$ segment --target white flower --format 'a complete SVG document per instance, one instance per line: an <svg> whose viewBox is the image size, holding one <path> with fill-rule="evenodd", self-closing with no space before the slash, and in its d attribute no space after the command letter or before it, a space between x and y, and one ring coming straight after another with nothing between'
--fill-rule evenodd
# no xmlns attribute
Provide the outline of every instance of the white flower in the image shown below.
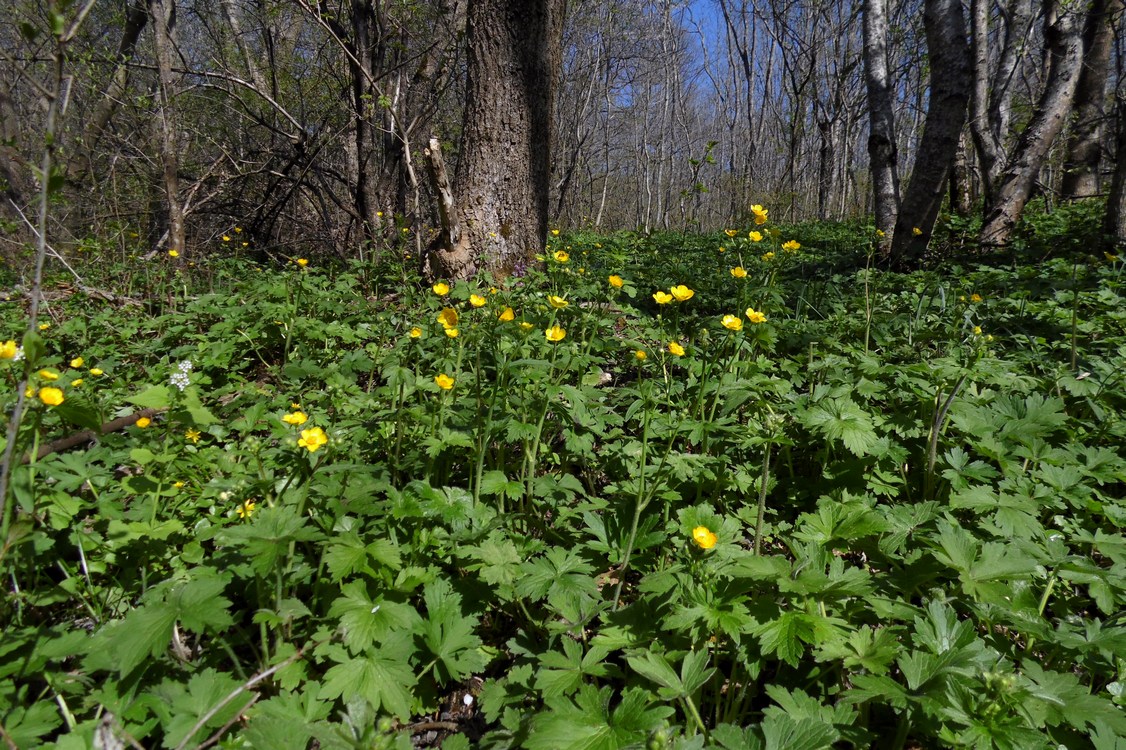
<svg viewBox="0 0 1126 750"><path fill-rule="evenodd" d="M192 371L193 367L192 363L188 360L184 360L179 363L178 368L179 371L186 374Z"/></svg>
<svg viewBox="0 0 1126 750"><path fill-rule="evenodd" d="M184 372L175 372L170 377L170 384L182 391L189 385L189 376Z"/></svg>
<svg viewBox="0 0 1126 750"><path fill-rule="evenodd" d="M15 353L13 357L13 362L21 361L24 357L24 348L21 346L17 348Z"/></svg>

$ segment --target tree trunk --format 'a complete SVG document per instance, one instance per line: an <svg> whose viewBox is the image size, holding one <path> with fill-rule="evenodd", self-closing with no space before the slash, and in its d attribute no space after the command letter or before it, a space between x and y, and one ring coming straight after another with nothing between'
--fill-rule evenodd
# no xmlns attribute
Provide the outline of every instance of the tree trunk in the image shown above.
<svg viewBox="0 0 1126 750"><path fill-rule="evenodd" d="M81 145L69 169L68 181L76 185L85 182L99 141L126 95L128 85L129 65L134 53L138 39L148 20L148 15L144 3L130 0L125 11L125 24L122 30L115 59L115 66L104 94L83 130Z"/></svg>
<svg viewBox="0 0 1126 750"><path fill-rule="evenodd" d="M894 266L912 265L925 251L942 204L948 177L958 149L961 132L966 120L971 80L971 64L965 22L959 0L925 0L924 21L930 65L930 93L923 133L916 158L912 176L898 214L890 259Z"/></svg>
<svg viewBox="0 0 1126 750"><path fill-rule="evenodd" d="M1126 89L1121 82L1115 98L1116 146L1117 158L1109 192L1103 226L1104 233L1110 237L1118 248L1126 247Z"/></svg>
<svg viewBox="0 0 1126 750"><path fill-rule="evenodd" d="M995 199L987 211L979 239L983 245L1005 246L1030 196L1038 174L1054 141L1063 128L1076 92L1082 60L1082 42L1083 14L1061 0L1045 0L1049 5L1045 13L1045 40L1050 53L1050 66L1046 85L1029 124L1023 132L994 192Z"/></svg>
<svg viewBox="0 0 1126 750"><path fill-rule="evenodd" d="M468 80L462 146L455 177L455 201L464 243L454 247L442 246L431 248L431 273L444 279L465 279L482 270L504 276L542 250L545 244L549 217L551 111L555 76L559 66L564 0L471 0L468 9Z"/></svg>
<svg viewBox="0 0 1126 750"><path fill-rule="evenodd" d="M1062 194L1063 199L1076 199L1099 195L1099 166L1101 158L1101 128L1105 113L1104 104L1114 29L1126 3L1122 0L1095 0L1090 9L1083 33L1083 65L1075 95L1074 122L1068 146L1068 155L1065 161Z"/></svg>
<svg viewBox="0 0 1126 750"><path fill-rule="evenodd" d="M175 0L149 0L149 11L153 21L155 48L159 79L158 91L159 107L158 119L161 144L161 161L163 169L163 183L168 214L168 250L182 254L185 249L185 224L183 206L179 195L178 172L179 165L177 137L177 120L171 103L175 96L175 86L172 71L172 56L173 52L172 31L175 21Z"/></svg>
<svg viewBox="0 0 1126 750"><path fill-rule="evenodd" d="M865 0L863 29L865 74L870 120L868 148L873 186L874 209L876 228L885 233L879 243L881 256L889 252L899 204L898 160L894 121L894 104L887 55L888 25L885 0Z"/></svg>
<svg viewBox="0 0 1126 750"><path fill-rule="evenodd" d="M969 217L972 210L971 179L970 162L972 158L972 148L967 138L964 130L957 150L950 181L950 203L952 213L960 217Z"/></svg>

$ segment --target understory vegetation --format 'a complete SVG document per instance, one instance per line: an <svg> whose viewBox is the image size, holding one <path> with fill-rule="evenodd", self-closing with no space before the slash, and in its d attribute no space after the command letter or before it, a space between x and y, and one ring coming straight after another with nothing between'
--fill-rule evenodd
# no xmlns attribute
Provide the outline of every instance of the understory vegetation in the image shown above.
<svg viewBox="0 0 1126 750"><path fill-rule="evenodd" d="M26 372L29 410L19 429L0 539L4 594L0 617L0 743L7 747L282 748L728 748L1123 748L1126 741L1126 541L1126 310L1122 260L1080 242L1081 227L1040 213L1005 258L968 255L910 275L876 270L874 229L856 223L775 227L763 209L751 223L715 235L553 234L543 263L507 280L423 284L400 248L385 248L378 263L245 255L234 226L221 245L181 257L128 258L130 250L89 242L69 258L82 283L56 266L36 331L25 336L27 295L13 276L0 303L0 404L10 416ZM105 431L96 441L66 441L81 430Z"/></svg>

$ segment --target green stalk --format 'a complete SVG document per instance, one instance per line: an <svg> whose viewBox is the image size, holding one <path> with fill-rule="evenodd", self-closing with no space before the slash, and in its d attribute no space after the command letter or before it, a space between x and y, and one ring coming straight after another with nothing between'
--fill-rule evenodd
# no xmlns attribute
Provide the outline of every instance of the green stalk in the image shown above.
<svg viewBox="0 0 1126 750"><path fill-rule="evenodd" d="M758 501L756 525L754 539L754 551L755 555L760 555L762 543L767 490L769 478L771 451L771 443L767 442L764 457L760 489Z"/></svg>
<svg viewBox="0 0 1126 750"><path fill-rule="evenodd" d="M625 574L629 564L635 542L640 516L645 506L645 469L651 411L646 409L643 424L641 453L639 458L638 489L630 531L619 572L619 578L614 597L612 609L616 610L619 605L620 597L624 582Z"/></svg>

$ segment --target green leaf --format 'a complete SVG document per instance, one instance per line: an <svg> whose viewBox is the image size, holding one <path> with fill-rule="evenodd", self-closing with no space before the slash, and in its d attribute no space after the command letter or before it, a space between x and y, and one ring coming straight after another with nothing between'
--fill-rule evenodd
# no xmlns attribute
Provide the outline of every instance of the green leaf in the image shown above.
<svg viewBox="0 0 1126 750"><path fill-rule="evenodd" d="M610 710L613 694L610 687L596 688L590 685L584 685L573 703L565 698L548 703L550 711L538 714L533 721L531 732L524 745L528 750L617 750L643 745L649 733L661 727L674 710L667 706L652 706L651 693L635 688L627 688L615 709Z"/></svg>
<svg viewBox="0 0 1126 750"><path fill-rule="evenodd" d="M795 719L781 713L772 713L764 717L762 725L766 750L827 750L840 738L840 734L833 726L814 719Z"/></svg>
<svg viewBox="0 0 1126 750"><path fill-rule="evenodd" d="M401 720L410 718L411 690L416 683L414 673L405 659L401 660L392 651L371 654L336 665L327 671L319 696L323 700L342 698L346 702L358 697L366 699L376 710L383 709Z"/></svg>
<svg viewBox="0 0 1126 750"><path fill-rule="evenodd" d="M168 408L172 403L170 389L165 385L156 385L149 387L143 391L135 395L125 399L127 402L143 408L164 409Z"/></svg>
<svg viewBox="0 0 1126 750"><path fill-rule="evenodd" d="M63 419L82 428L94 431L97 435L101 433L102 419L96 407L86 396L71 391L67 394L63 403L52 408L53 412L57 414Z"/></svg>
<svg viewBox="0 0 1126 750"><path fill-rule="evenodd" d="M474 631L478 623L477 618L466 614L462 609L460 597L446 579L438 579L424 587L423 597L427 612L427 618L420 628L422 641L433 656L435 673L440 684L445 684L462 679L484 668L486 661L479 649L481 641Z"/></svg>
<svg viewBox="0 0 1126 750"><path fill-rule="evenodd" d="M167 683L158 688L158 693L175 696L169 701L169 718L165 722L166 736L164 740L165 747L176 747L183 741L193 739L202 740L211 734L212 730L225 724L236 716L252 697L249 693L245 693L224 705L190 734L201 719L242 683L211 668L207 668L191 677L186 687L175 685L171 691Z"/></svg>
<svg viewBox="0 0 1126 750"><path fill-rule="evenodd" d="M877 437L871 416L847 397L827 398L820 400L802 414L800 418L806 427L820 433L827 439L833 441L840 440L850 452L857 456L865 456L877 444Z"/></svg>

